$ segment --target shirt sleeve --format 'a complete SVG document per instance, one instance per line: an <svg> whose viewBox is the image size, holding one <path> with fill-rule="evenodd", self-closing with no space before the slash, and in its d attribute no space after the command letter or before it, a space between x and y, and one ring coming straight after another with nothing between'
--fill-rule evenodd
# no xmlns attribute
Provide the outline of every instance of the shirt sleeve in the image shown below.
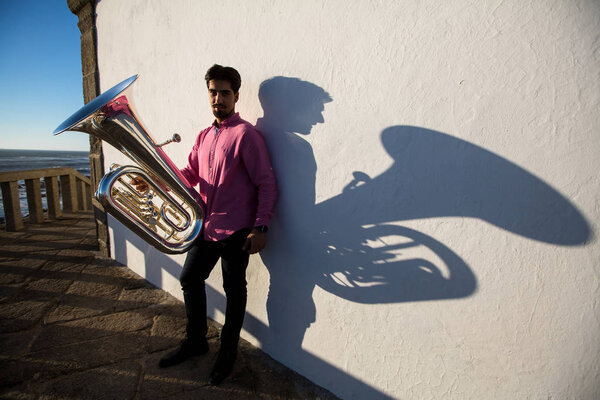
<svg viewBox="0 0 600 400"><path fill-rule="evenodd" d="M263 136L258 130L249 130L244 136L241 148L243 161L250 179L257 189L257 195L258 201L256 218L253 226L268 226L273 215L278 194L276 180L272 167L265 141Z"/></svg>
<svg viewBox="0 0 600 400"><path fill-rule="evenodd" d="M192 186L196 186L199 182L199 170L198 149L200 138L199 134L194 145L191 150L188 157L188 162L187 166L179 170L182 174L188 181Z"/></svg>

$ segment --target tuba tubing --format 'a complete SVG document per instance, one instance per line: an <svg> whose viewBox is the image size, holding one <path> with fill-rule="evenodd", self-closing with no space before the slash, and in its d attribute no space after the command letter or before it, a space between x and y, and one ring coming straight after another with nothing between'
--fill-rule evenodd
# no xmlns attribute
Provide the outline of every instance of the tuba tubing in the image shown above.
<svg viewBox="0 0 600 400"><path fill-rule="evenodd" d="M186 252L203 229L204 204L199 194L186 179L161 147L172 141L177 141L176 137L161 143L156 143L136 115L131 100L131 85L137 78L136 74L111 88L88 103L57 127L53 134L57 135L66 131L77 131L87 133L107 142L132 160L137 165L113 166L102 178L94 195L107 212L148 243L163 252L173 254ZM132 180L145 183L146 189L141 190L132 184Z"/></svg>

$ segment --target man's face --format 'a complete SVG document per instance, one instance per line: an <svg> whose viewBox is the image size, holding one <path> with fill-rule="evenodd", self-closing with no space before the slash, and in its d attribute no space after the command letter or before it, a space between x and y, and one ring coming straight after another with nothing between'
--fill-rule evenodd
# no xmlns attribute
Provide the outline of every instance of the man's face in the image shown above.
<svg viewBox="0 0 600 400"><path fill-rule="evenodd" d="M218 122L220 122L232 115L235 111L235 103L238 101L239 93L234 93L229 82L224 80L210 80L208 86L209 101L211 106L211 109Z"/></svg>

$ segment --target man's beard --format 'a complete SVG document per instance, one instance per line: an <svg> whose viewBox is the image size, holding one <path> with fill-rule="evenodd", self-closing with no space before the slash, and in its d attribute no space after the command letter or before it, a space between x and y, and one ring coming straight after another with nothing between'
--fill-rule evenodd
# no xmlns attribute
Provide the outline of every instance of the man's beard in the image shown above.
<svg viewBox="0 0 600 400"><path fill-rule="evenodd" d="M212 111L214 116L219 119L223 120L227 118L232 115L234 110L233 109L228 111L227 109L223 108L216 108L212 107Z"/></svg>

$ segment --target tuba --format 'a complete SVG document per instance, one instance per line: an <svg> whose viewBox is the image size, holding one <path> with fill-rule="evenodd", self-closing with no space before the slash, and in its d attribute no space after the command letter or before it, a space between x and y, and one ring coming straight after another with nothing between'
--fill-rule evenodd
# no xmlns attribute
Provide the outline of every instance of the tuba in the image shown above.
<svg viewBox="0 0 600 400"><path fill-rule="evenodd" d="M133 110L130 95L131 85L137 78L137 74L116 85L88 103L66 120L54 132L54 136L66 131L78 131L87 133L107 142L130 158L138 166L130 165L121 166L113 164L101 180L94 197L104 206L105 210L147 242L162 252L174 254L186 252L202 230L204 205L200 196L162 149L165 144L180 141L180 137L176 134L170 139L157 144L145 129Z"/></svg>

